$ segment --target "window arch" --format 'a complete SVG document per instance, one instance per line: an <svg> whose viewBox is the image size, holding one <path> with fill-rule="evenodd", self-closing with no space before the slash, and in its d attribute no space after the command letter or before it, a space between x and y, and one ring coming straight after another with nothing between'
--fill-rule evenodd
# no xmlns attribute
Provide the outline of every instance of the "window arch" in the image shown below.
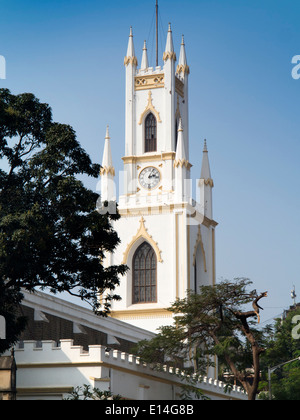
<svg viewBox="0 0 300 420"><path fill-rule="evenodd" d="M147 242L143 242L136 251L133 257L133 287L132 300L133 304L140 303L149 303L157 301L157 260L155 252L151 246Z"/></svg>
<svg viewBox="0 0 300 420"><path fill-rule="evenodd" d="M153 152L157 151L157 122L155 116L151 113L149 113L145 121L145 153L149 152Z"/></svg>

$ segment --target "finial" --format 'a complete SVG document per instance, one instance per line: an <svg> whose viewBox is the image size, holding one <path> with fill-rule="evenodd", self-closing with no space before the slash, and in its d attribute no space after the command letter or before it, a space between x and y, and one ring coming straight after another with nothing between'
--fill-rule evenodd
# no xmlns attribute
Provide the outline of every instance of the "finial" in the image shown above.
<svg viewBox="0 0 300 420"><path fill-rule="evenodd" d="M108 140L110 139L109 132L109 125L107 125L106 130L106 134L105 139L109 139Z"/></svg>
<svg viewBox="0 0 300 420"><path fill-rule="evenodd" d="M204 147L203 152L208 152L207 144L207 140L205 138L204 141Z"/></svg>
<svg viewBox="0 0 300 420"><path fill-rule="evenodd" d="M182 40L181 45L185 45L184 39L184 35L182 35Z"/></svg>
<svg viewBox="0 0 300 420"><path fill-rule="evenodd" d="M143 53L142 58L141 66L141 70L147 70L149 66L148 60L147 49L146 41L144 41Z"/></svg>
<svg viewBox="0 0 300 420"><path fill-rule="evenodd" d="M179 119L178 132L183 132L182 118Z"/></svg>
<svg viewBox="0 0 300 420"><path fill-rule="evenodd" d="M168 25L170 26L168 28L168 32L172 32L171 28L171 24L170 21Z"/></svg>
<svg viewBox="0 0 300 420"><path fill-rule="evenodd" d="M130 35L128 36L133 37L133 33L132 26L130 26Z"/></svg>

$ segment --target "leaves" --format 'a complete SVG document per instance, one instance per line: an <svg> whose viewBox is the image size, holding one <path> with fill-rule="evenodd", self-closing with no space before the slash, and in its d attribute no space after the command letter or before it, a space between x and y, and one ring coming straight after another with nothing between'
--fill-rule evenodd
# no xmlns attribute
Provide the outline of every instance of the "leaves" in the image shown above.
<svg viewBox="0 0 300 420"><path fill-rule="evenodd" d="M224 281L214 286L202 286L197 294L188 291L186 299L176 300L169 310L174 314L174 326L160 328L160 333L152 341L139 343L137 350L141 358L149 363L154 362L167 363L176 367L184 368L187 374L202 375L206 374L208 366L214 366L214 355L218 356L219 365L224 367L225 372L230 369L235 380L240 382L247 392L252 391L255 397L257 382L252 388L252 382L258 378L259 374L258 358L263 349L263 332L257 330L250 318L256 316L255 312L246 310L248 305L257 298L256 290L247 291L252 282L248 279L243 278L233 281ZM229 375L223 377L224 382Z"/></svg>
<svg viewBox="0 0 300 420"><path fill-rule="evenodd" d="M293 339L292 331L294 327L293 320L295 316L300 315L300 308L289 312L285 319L278 319L273 327L269 326L268 329L268 339L266 347L266 351L262 358L262 374L263 380L260 386L260 391L268 391L268 367L274 367L300 356L300 340ZM274 400L299 400L300 396L300 362L298 361L283 366L272 373L272 392Z"/></svg>
<svg viewBox="0 0 300 420"><path fill-rule="evenodd" d="M107 400L122 400L122 397L119 395L114 395L109 391L102 391L97 388L92 389L90 385L89 385L84 384L81 388L80 386L73 388L73 389L69 395L70 396L64 399L67 400L100 400L100 401Z"/></svg>
<svg viewBox="0 0 300 420"><path fill-rule="evenodd" d="M117 220L120 215L100 215L96 210L97 194L86 188L77 176L84 174L97 179L100 171L100 165L92 163L91 159L77 141L75 132L70 126L53 122L51 110L47 104L42 104L33 94L12 95L8 90L0 89L0 156L1 160L0 181L0 278L2 282L2 294L23 289L33 291L37 288L47 288L53 293L68 292L90 303L97 313L107 315L113 300L120 299L113 291L119 283L119 277L125 273L127 268L123 265L104 268L101 262L106 252L113 252L120 241L112 226L112 221ZM101 305L99 297L105 295Z"/></svg>

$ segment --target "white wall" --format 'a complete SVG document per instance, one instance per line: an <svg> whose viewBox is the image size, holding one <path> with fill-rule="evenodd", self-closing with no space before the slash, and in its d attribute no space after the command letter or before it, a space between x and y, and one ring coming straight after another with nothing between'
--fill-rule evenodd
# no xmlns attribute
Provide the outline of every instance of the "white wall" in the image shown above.
<svg viewBox="0 0 300 420"><path fill-rule="evenodd" d="M179 399L181 381L174 373L172 369L166 368L164 372L153 371L150 366L141 363L139 359L132 355L115 351L107 352L104 346L89 346L89 351L85 353L81 347L73 346L72 340L61 340L61 347L57 348L54 342L46 341L42 343L42 349L35 349L35 342L24 342L24 349L15 349L15 355L17 366L17 399L36 399L63 399L72 388L86 384L104 390L110 390L114 394L119 394L126 399L141 400L170 400ZM234 389L230 395L224 393L224 383L205 378L198 385L210 399L247 399L246 395L238 388Z"/></svg>

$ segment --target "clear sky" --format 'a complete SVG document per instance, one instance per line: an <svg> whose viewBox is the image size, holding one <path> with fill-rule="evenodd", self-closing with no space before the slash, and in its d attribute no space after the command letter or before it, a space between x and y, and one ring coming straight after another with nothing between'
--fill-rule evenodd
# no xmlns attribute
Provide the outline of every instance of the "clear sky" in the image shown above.
<svg viewBox="0 0 300 420"><path fill-rule="evenodd" d="M172 25L175 49L178 57L182 33L184 33L190 74L190 147L193 179L199 177L204 137L208 140L209 155L214 183L214 219L220 223L217 229L217 277L230 279L240 276L250 277L258 291L269 290L269 298L263 302L262 322L267 321L292 303L289 292L295 284L300 302L300 232L299 213L300 171L299 167L300 143L300 81L291 77L293 55L300 55L300 1L294 0L160 0L160 65L169 21ZM123 64L128 42L129 26L133 27L136 54L140 63L144 38L148 41L150 64L154 65L153 21L155 0L104 1L97 0L0 0L0 55L5 57L7 65L7 80L0 80L0 87L9 88L13 93L32 92L42 101L50 104L56 121L72 125L76 131L80 142L95 162L101 163L106 125L110 125L114 165L117 170L122 169L121 158L124 153L125 74ZM87 184L94 189L96 185L94 180Z"/></svg>

